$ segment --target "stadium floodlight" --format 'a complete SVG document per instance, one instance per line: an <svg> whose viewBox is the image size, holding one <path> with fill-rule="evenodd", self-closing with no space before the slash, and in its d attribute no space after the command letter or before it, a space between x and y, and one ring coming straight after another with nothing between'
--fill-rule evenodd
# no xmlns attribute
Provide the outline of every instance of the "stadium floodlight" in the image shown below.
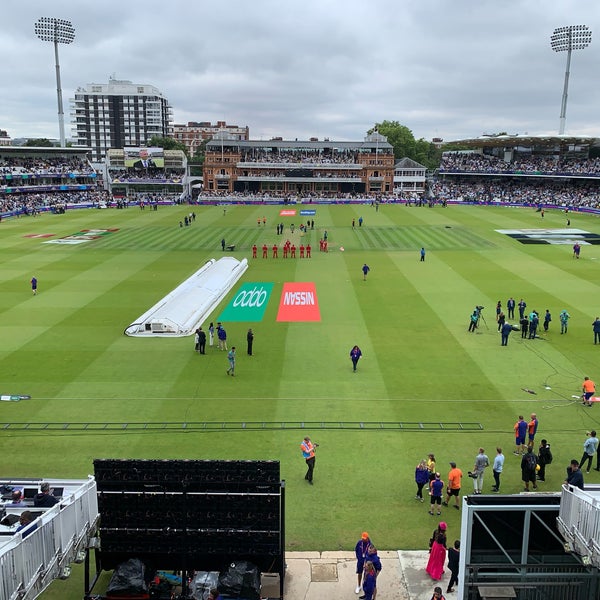
<svg viewBox="0 0 600 600"><path fill-rule="evenodd" d="M75 30L71 22L66 20L50 17L41 17L35 24L35 32L38 38L44 41L54 42L56 76L60 141L60 146L65 148L64 115L59 62L58 47L58 43L69 44L75 40Z"/></svg>
<svg viewBox="0 0 600 600"><path fill-rule="evenodd" d="M551 48L556 52L567 52L567 60L561 108L559 131L559 135L564 135L566 119L566 109L567 103L571 56L572 50L583 50L591 43L592 33L590 29L585 25L576 25L556 28L551 37Z"/></svg>

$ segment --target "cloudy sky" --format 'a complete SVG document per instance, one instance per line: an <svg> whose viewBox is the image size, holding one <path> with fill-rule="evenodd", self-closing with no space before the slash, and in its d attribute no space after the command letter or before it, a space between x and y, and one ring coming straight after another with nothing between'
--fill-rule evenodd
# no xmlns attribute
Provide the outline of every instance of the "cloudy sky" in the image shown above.
<svg viewBox="0 0 600 600"><path fill-rule="evenodd" d="M396 120L410 128L416 138L441 137L448 140L477 136L485 132L557 134L567 54L552 52L549 37L558 26L587 24L594 32L590 47L572 54L566 133L600 136L600 3L596 0L218 0L119 0L82 1L68 0L2 0L0 46L0 127L12 137L59 137L53 44L37 39L33 25L40 16L70 20L76 29L75 43L59 46L67 138L70 134L70 99L79 85L108 82L109 77L156 86L171 102L175 122L226 120L228 124L249 126L251 139L327 137L340 140L361 140L369 128L383 119Z"/></svg>

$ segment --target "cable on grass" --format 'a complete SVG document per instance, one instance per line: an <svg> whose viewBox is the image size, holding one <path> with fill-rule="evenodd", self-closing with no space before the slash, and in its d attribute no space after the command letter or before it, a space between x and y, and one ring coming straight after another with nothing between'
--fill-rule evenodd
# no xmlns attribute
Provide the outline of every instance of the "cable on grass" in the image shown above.
<svg viewBox="0 0 600 600"><path fill-rule="evenodd" d="M557 408L565 407L570 406L577 403L577 401L569 401L571 402L563 403L557 403L550 405L546 405L542 406L542 408L547 410Z"/></svg>

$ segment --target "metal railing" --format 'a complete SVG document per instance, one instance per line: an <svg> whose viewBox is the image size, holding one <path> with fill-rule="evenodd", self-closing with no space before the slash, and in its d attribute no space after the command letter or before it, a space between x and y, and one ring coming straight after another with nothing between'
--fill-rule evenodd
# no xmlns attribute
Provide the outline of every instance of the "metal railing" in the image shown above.
<svg viewBox="0 0 600 600"><path fill-rule="evenodd" d="M45 512L34 523L38 526L33 529L31 527L14 534L10 540L0 547L0 600L30 600L36 597L55 579L69 575L68 566L75 561L81 562L89 539L95 533L98 517L96 485L95 478L91 477L66 499Z"/></svg>
<svg viewBox="0 0 600 600"><path fill-rule="evenodd" d="M562 493L559 514L557 521L558 529L566 541L565 547L566 551L572 551L582 556L583 561L600 569L600 485L587 485L585 490L565 484L562 488Z"/></svg>

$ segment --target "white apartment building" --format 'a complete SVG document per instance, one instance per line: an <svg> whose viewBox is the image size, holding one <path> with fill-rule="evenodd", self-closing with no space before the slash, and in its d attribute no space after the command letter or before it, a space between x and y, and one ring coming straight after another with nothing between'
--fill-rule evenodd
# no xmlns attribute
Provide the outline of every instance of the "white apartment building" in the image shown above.
<svg viewBox="0 0 600 600"><path fill-rule="evenodd" d="M76 90L74 98L70 98L74 144L90 148L93 162L102 162L109 148L118 149L145 146L153 136L168 137L172 136L172 108L165 97L156 87L149 85L135 84L130 81L111 78L107 84L89 84Z"/></svg>

